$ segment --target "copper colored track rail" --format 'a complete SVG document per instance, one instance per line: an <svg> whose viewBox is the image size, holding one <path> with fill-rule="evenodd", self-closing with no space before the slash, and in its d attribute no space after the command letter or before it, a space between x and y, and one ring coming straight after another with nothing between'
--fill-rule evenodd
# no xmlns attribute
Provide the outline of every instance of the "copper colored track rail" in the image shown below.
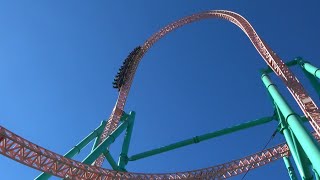
<svg viewBox="0 0 320 180"><path fill-rule="evenodd" d="M286 144L281 144L274 147L237 160L207 168L184 172L157 174L121 172L100 168L105 157L100 156L95 163L95 166L86 165L76 161L69 159L45 149L20 137L0 126L0 153L19 162L41 171L49 173L62 178L68 177L74 179L170 179L222 179L236 175L248 171L249 168L253 169L269 163L282 157L289 155L289 150ZM219 10L215 10L192 15L179 20L168 25L153 35L142 45L142 49L138 54L134 56L133 68L129 73L128 77L124 84L120 89L117 101L106 126L100 138L102 142L118 126L133 79L136 70L141 59L151 46L168 33L186 24L203 19L214 18L224 19L233 23L239 27L248 37L258 52L274 72L281 78L309 121L315 131L314 135L319 139L320 131L320 116L319 109L304 89L297 79L284 63L267 45L258 35L248 21L240 15L231 11Z"/></svg>

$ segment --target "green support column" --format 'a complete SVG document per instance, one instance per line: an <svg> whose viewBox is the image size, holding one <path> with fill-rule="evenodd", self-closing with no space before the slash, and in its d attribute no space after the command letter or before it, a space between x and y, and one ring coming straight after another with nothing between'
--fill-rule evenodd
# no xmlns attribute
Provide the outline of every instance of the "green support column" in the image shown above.
<svg viewBox="0 0 320 180"><path fill-rule="evenodd" d="M101 133L102 133L104 128L102 130L96 138L92 147L91 153L98 145L99 145ZM124 111L120 119L120 122L122 122L126 120L128 116ZM108 121L104 121L102 122L106 122Z"/></svg>
<svg viewBox="0 0 320 180"><path fill-rule="evenodd" d="M290 150L302 179L313 179L313 176L310 167L310 162L307 157L301 146L292 132L288 127L288 124L286 123L284 118L279 109L277 105L275 104L276 113L278 116L279 121L281 126L281 131L284 135Z"/></svg>
<svg viewBox="0 0 320 180"><path fill-rule="evenodd" d="M295 146L296 151L298 154L301 165L302 163L303 171L304 169L306 179L308 179L312 180L313 178L313 173L311 168L311 164L307 156L303 150L301 145L298 141L291 129L289 129L291 134L292 139Z"/></svg>
<svg viewBox="0 0 320 180"><path fill-rule="evenodd" d="M106 121L102 121L99 127L97 128L91 133L81 141L64 155L64 157L68 158L72 158L73 157L81 151L85 146L91 142L94 138L99 136L99 134L101 134L106 125ZM46 180L48 179L53 175L45 173L41 173L38 177L35 178L35 180Z"/></svg>
<svg viewBox="0 0 320 180"><path fill-rule="evenodd" d="M312 65L308 62L302 60L304 59L300 58L296 58L299 60L299 64L308 72L314 76L320 79L320 69Z"/></svg>
<svg viewBox="0 0 320 180"><path fill-rule="evenodd" d="M291 180L297 180L296 174L295 173L294 168L293 168L289 158L287 157L283 157L284 162L286 167L288 171L289 176Z"/></svg>
<svg viewBox="0 0 320 180"><path fill-rule="evenodd" d="M115 140L127 127L130 121L130 119L125 121L116 128L109 136L94 149L82 162L83 163L90 165L103 153L107 151L107 149Z"/></svg>
<svg viewBox="0 0 320 180"><path fill-rule="evenodd" d="M127 128L123 143L122 148L122 150L119 158L118 165L120 169L120 170L125 171L125 166L128 162L128 156L127 156L131 139L134 124L135 116L135 112L133 111L129 113L129 116L130 122Z"/></svg>
<svg viewBox="0 0 320 180"><path fill-rule="evenodd" d="M265 117L260 119L244 123L228 128L198 136L175 143L165 146L159 148L134 155L130 157L129 156L129 161L133 161L151 156L165 152L175 149L183 147L189 145L197 143L216 137L224 135L255 126L267 123L273 120L273 117Z"/></svg>
<svg viewBox="0 0 320 180"><path fill-rule="evenodd" d="M310 82L313 88L314 88L320 98L320 84L317 78L316 77L317 74L319 79L320 72L319 69L316 68L309 63L305 61L301 58L300 57L295 59L298 61L303 72ZM316 69L318 70L315 70Z"/></svg>
<svg viewBox="0 0 320 180"><path fill-rule="evenodd" d="M287 144L289 148L293 158L298 170L301 177L301 179L310 179L310 177L308 173L308 167L305 167L302 163L300 159L299 153L295 146L293 139L289 130L286 125L283 124L286 122L282 123L281 121L281 131L283 134L286 140Z"/></svg>
<svg viewBox="0 0 320 180"><path fill-rule="evenodd" d="M318 180L320 180L320 177L318 173L317 175L317 172L313 169L315 175L315 179Z"/></svg>
<svg viewBox="0 0 320 180"><path fill-rule="evenodd" d="M103 154L113 169L114 170L120 170L120 169L115 161L108 150L107 151L103 153Z"/></svg>
<svg viewBox="0 0 320 180"><path fill-rule="evenodd" d="M320 169L320 150L319 146L315 141L308 131L305 128L302 124L299 119L299 116L296 115L291 108L287 103L282 96L278 91L275 85L270 81L269 77L265 74L263 74L261 78L264 84L283 115L284 116L287 123L293 132L298 141L301 145L304 151L310 160L314 168L319 175Z"/></svg>

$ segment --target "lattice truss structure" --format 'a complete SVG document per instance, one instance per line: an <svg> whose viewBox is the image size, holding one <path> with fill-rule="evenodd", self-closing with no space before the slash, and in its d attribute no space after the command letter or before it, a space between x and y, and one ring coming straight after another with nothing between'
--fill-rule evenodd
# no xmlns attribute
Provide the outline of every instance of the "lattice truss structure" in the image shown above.
<svg viewBox="0 0 320 180"><path fill-rule="evenodd" d="M264 165L283 157L289 156L290 152L288 146L284 143L246 157L223 164L207 168L184 172L160 174L136 173L117 171L101 168L104 159L103 155L99 156L93 165L89 165L64 157L39 146L27 140L0 126L0 153L8 157L33 168L53 175L58 177L70 179L95 179L99 180L106 179L223 179L246 172L250 169L253 169ZM122 72L123 77L116 79L114 83L114 87L119 89L119 94L115 106L107 123L100 137L100 143L104 141L118 127L136 70L140 61L149 48L161 38L170 32L182 26L202 19L215 18L224 19L237 25L248 37L258 52L268 65L284 83L298 104L311 125L315 131L313 135L319 141L320 129L320 116L319 109L304 89L297 79L285 64L258 35L254 29L247 20L240 15L231 11L219 10L212 10L189 16L172 23L166 26L158 32L153 35L130 56L124 66L130 66L129 70Z"/></svg>

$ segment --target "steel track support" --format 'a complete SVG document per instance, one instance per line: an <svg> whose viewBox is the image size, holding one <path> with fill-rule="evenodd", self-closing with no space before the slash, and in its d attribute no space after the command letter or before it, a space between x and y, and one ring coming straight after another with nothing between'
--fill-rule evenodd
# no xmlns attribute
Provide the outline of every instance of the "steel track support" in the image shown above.
<svg viewBox="0 0 320 180"><path fill-rule="evenodd" d="M279 108L279 109L285 118L284 118L286 122L289 126L290 128L293 132L299 143L301 144L302 148L311 162L316 172L319 174L320 170L320 150L319 145L306 129L300 121L299 116L293 112L292 108L291 108L282 96L278 91L275 85L274 85L266 74L263 74L261 78L268 91Z"/></svg>
<svg viewBox="0 0 320 180"><path fill-rule="evenodd" d="M313 88L314 88L320 98L320 84L317 78L316 77L317 74L319 79L320 74L320 70L313 66L309 63L306 61L305 61L300 57L296 58L303 72L310 82Z"/></svg>
<svg viewBox="0 0 320 180"><path fill-rule="evenodd" d="M109 136L94 149L82 162L82 163L91 165L100 155L107 151L107 149L115 140L127 127L131 120L129 119L125 120L124 121L124 122L119 125Z"/></svg>
<svg viewBox="0 0 320 180"><path fill-rule="evenodd" d="M315 179L318 180L320 180L320 177L318 173L313 169L315 175Z"/></svg>
<svg viewBox="0 0 320 180"><path fill-rule="evenodd" d="M96 136L96 138L92 147L91 153L99 144L100 140L100 138L102 131L101 132L97 138ZM122 122L127 119L128 115L129 114L127 114L124 112L123 111L121 118L120 117L120 122Z"/></svg>
<svg viewBox="0 0 320 180"><path fill-rule="evenodd" d="M280 124L281 127L279 131L283 134L289 147L291 153L293 157L295 163L298 169L298 171L301 177L301 179L312 179L312 174L310 174L309 169L309 164L306 163L307 160L302 155L301 149L297 146L297 141L296 143L295 138L288 127L288 124L286 123L284 118L276 104L275 103L276 113L277 113Z"/></svg>
<svg viewBox="0 0 320 180"><path fill-rule="evenodd" d="M202 141L209 140L209 139L228 134L241 130L253 127L259 125L267 123L273 120L273 117L266 117L251 121L238 125L213 132L198 136L178 142L165 146L151 150L137 154L132 156L128 159L129 161L133 161L151 156L165 152L179 148L189 145L201 142Z"/></svg>
<svg viewBox="0 0 320 180"><path fill-rule="evenodd" d="M128 162L128 152L131 139L134 123L135 117L135 113L136 112L132 111L129 113L129 117L128 117L130 122L127 127L123 143L122 148L122 150L119 158L118 165L121 171L126 171L125 167Z"/></svg>
<svg viewBox="0 0 320 180"><path fill-rule="evenodd" d="M289 158L290 157L285 157L287 156L283 157L284 162L286 167L288 171L289 176L291 180L297 180L297 177L293 167Z"/></svg>
<svg viewBox="0 0 320 180"><path fill-rule="evenodd" d="M105 127L107 122L106 121L102 121L99 127L98 127L86 137L75 146L67 152L64 156L64 157L71 158L75 156L77 154L95 138L99 136L102 132ZM53 175L46 173L42 173L37 177L36 176L35 180L45 180L51 177Z"/></svg>
<svg viewBox="0 0 320 180"><path fill-rule="evenodd" d="M307 156L303 150L301 144L299 143L292 130L289 127L289 130L291 134L292 139L295 146L296 151L298 154L301 165L302 163L303 171L304 169L306 179L313 179L313 173L311 168L311 164Z"/></svg>
<svg viewBox="0 0 320 180"><path fill-rule="evenodd" d="M308 62L303 60L303 59L299 57L296 59L300 62L299 63L303 69L304 69L315 77L318 77L316 78L320 79L320 69L312 65Z"/></svg>
<svg viewBox="0 0 320 180"><path fill-rule="evenodd" d="M114 170L121 170L118 166L114 159L113 158L108 150L107 151L103 153L103 154L113 169Z"/></svg>

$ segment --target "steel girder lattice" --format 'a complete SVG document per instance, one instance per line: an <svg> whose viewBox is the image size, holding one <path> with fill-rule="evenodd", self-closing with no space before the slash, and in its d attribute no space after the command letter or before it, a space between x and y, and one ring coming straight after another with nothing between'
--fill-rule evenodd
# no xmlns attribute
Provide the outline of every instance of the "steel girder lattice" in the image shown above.
<svg viewBox="0 0 320 180"><path fill-rule="evenodd" d="M220 179L230 177L247 171L250 169L256 168L290 154L286 144L281 144L277 146L241 159L220 165L208 168L186 172L165 174L145 174L121 172L100 168L105 157L100 156L95 163L95 166L86 165L76 161L61 156L34 144L18 136L2 127L0 127L0 153L19 162L27 165L31 167L63 178L84 179L107 179L116 178L157 179L193 178L212 179ZM151 36L141 47L141 51L134 56L134 60L131 69L125 82L120 89L117 101L105 128L100 138L100 142L107 138L115 129L118 126L133 79L135 73L139 63L143 56L153 44L168 33L184 25L198 20L210 18L218 18L225 19L233 23L243 30L259 53L274 72L281 78L309 121L315 132L317 139L320 133L320 114L318 108L299 82L284 63L258 35L248 21L238 14L230 11L218 10L204 12L186 17L170 24Z"/></svg>
<svg viewBox="0 0 320 180"><path fill-rule="evenodd" d="M125 178L132 179L186 179L194 178L209 179L223 179L246 172L250 169L253 169L265 165L285 156L290 156L288 146L284 143L249 156L223 164L207 168L191 171L175 173L159 174L146 174L126 172L120 172L89 165L83 164L80 162L66 158L53 152L39 146L17 135L2 127L0 127L0 153L19 162L41 171L49 173L62 178L79 179L121 179ZM314 135L319 141L319 137L314 133Z"/></svg>

